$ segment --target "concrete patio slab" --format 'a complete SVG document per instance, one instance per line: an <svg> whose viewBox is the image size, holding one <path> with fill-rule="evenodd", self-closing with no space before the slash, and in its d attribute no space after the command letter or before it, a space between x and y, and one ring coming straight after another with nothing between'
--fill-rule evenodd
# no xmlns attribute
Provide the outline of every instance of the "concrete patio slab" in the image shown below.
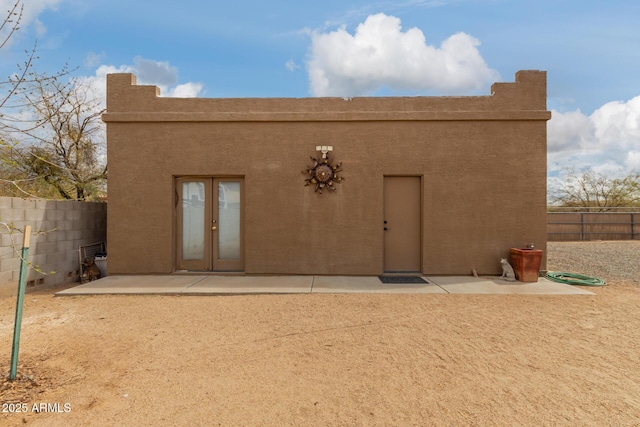
<svg viewBox="0 0 640 427"><path fill-rule="evenodd" d="M291 293L310 293L312 289L313 276L207 276L202 280L182 290L182 293L189 294L253 294L268 293L272 294Z"/></svg>
<svg viewBox="0 0 640 427"><path fill-rule="evenodd" d="M534 283L510 282L501 280L496 277L444 276L423 277L430 283L424 284L382 284L377 276L253 276L235 275L231 276L215 275L136 275L134 276L110 276L58 292L57 295L130 294L161 294L206 295L315 293L384 293L393 294L408 293L425 294L429 293L474 294L513 294L564 295L575 294L592 295L592 293L582 288L554 282L544 278Z"/></svg>
<svg viewBox="0 0 640 427"><path fill-rule="evenodd" d="M58 292L56 295L81 295L104 294L172 294L179 293L184 289L197 283L206 278L206 276L154 275L136 275L132 276L108 276L95 281Z"/></svg>
<svg viewBox="0 0 640 427"><path fill-rule="evenodd" d="M444 289L432 283L414 284L383 284L377 276L316 276L313 281L312 293L447 293Z"/></svg>
<svg viewBox="0 0 640 427"><path fill-rule="evenodd" d="M542 277L538 279L538 282L521 282L517 281L513 282L507 281L494 277L449 276L428 277L428 280L438 285L449 293L456 294L543 294L548 295L571 294L582 294L591 295L594 293L570 285L554 282Z"/></svg>

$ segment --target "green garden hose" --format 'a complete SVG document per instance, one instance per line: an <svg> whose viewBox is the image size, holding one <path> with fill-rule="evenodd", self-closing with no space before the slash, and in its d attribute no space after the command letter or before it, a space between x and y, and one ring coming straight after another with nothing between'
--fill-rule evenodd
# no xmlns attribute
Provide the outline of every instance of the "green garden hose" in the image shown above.
<svg viewBox="0 0 640 427"><path fill-rule="evenodd" d="M595 286L603 286L607 283L602 279L594 277L587 276L574 273L562 272L546 272L546 278L556 282L568 284L572 285Z"/></svg>

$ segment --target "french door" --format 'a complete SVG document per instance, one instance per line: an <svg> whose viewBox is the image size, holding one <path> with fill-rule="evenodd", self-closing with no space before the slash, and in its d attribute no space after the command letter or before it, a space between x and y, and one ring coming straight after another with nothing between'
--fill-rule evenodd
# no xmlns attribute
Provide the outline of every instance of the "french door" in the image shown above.
<svg viewBox="0 0 640 427"><path fill-rule="evenodd" d="M176 232L177 239L176 256L176 269L181 270L204 271L244 271L243 222L243 178L190 177L176 178Z"/></svg>

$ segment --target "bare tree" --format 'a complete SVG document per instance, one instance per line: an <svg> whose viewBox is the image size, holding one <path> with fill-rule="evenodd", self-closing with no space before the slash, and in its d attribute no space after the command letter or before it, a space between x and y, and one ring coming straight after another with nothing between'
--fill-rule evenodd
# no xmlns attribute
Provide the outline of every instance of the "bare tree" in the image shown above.
<svg viewBox="0 0 640 427"><path fill-rule="evenodd" d="M612 178L591 170L579 173L572 169L566 176L562 185L551 193L551 200L553 206L580 208L597 212L606 212L612 208L640 206L640 173L631 173L621 178Z"/></svg>
<svg viewBox="0 0 640 427"><path fill-rule="evenodd" d="M62 83L62 78L71 73L66 65L57 74L51 75L34 72L34 63L38 58L36 54L37 40L32 49L27 51L25 63L17 65L17 71L0 83L0 185L0 194L14 196L51 197L82 200L99 195L104 189L106 177L106 167L104 157L104 134L100 117L102 112L101 101L88 94L88 89L73 80ZM19 29L24 9L23 0L16 0L0 25L0 49L4 48Z"/></svg>
<svg viewBox="0 0 640 427"><path fill-rule="evenodd" d="M76 200L96 199L103 193L106 182L107 170L104 149L104 130L101 116L104 111L101 107L102 100L93 96L89 87L74 79L64 83L58 79L46 80L35 74L32 81L25 83L25 89L21 96L32 124L20 131L20 143L4 144L3 151L0 155L5 164L10 164L18 173L19 179L36 185L39 190L37 196L55 191L58 197ZM17 187L16 179L11 183Z"/></svg>

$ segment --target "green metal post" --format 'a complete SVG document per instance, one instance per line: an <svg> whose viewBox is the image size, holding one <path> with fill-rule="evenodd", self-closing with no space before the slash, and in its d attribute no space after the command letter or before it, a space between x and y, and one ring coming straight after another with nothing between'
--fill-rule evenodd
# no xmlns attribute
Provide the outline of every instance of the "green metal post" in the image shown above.
<svg viewBox="0 0 640 427"><path fill-rule="evenodd" d="M18 355L20 338L20 334L24 297L26 285L27 267L27 260L29 249L29 243L31 231L31 226L26 226L24 231L23 246L21 254L21 267L19 275L19 282L15 318L13 344L12 351L10 373L9 380L13 381L16 377L18 361Z"/></svg>

